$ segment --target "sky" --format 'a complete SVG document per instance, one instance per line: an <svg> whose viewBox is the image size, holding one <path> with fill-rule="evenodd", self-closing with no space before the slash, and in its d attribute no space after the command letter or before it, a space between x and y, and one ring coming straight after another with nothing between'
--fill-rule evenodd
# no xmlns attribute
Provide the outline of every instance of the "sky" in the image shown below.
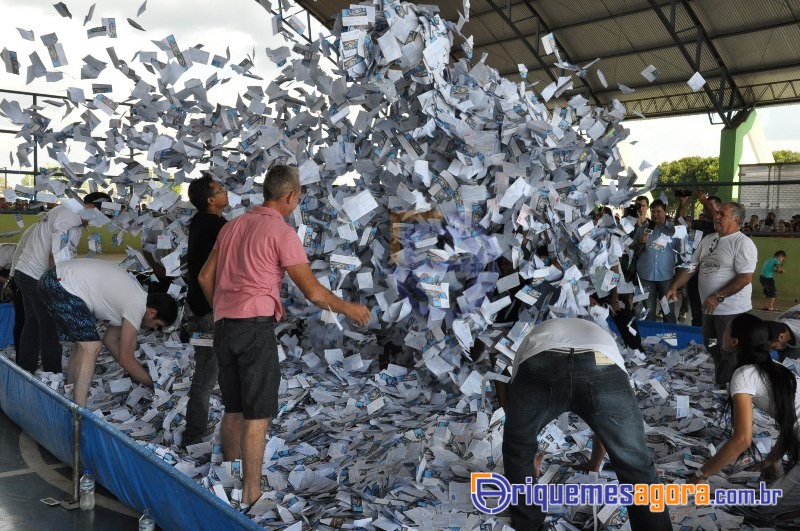
<svg viewBox="0 0 800 531"><path fill-rule="evenodd" d="M83 27L83 20L93 2L89 0L70 0L66 2L73 16L72 20L61 17L52 6L53 0L0 0L0 46L17 51L23 67L20 77L9 74L0 67L0 89L28 90L52 94L64 94L67 86L81 86L90 94L91 80L80 80L81 59L89 54L110 64L97 82L111 82L115 88L111 98L120 102L128 96L134 84L113 69L105 49L113 45L119 57L140 70L142 65L132 59L137 50L158 51L151 40L158 41L173 33L181 49L203 43L203 50L223 56L230 48L231 62L235 64L255 51L253 72L265 78L263 82L234 76L230 84L213 87L210 98L233 105L237 93L243 93L249 84L267 85L274 70L265 53L265 48L283 45L283 39L272 35L271 15L254 0L237 0L149 1L145 13L136 17L141 0L97 0L93 19ZM682 117L627 121L625 125L630 128L633 145L625 151L628 165L637 169L643 160L653 165L687 156L718 156L721 125L711 125L708 114ZM800 151L800 105L759 108L758 116L770 150L787 149ZM60 83L46 83L40 79L26 86L24 69L29 63L28 55L36 49L47 67L52 67L40 36L56 32L71 64L60 69L66 76ZM86 39L86 29L101 25L101 17L116 17L118 38L98 37L90 40ZM183 76L178 84L194 77L205 80L215 69L201 68ZM16 27L35 31L35 42L23 41ZM133 18L148 31L143 33L128 25L127 17ZM0 135L0 152L7 151L5 135ZM7 164L8 157L0 154L0 168ZM8 123L0 123L0 128L8 127Z"/></svg>
<svg viewBox="0 0 800 531"><path fill-rule="evenodd" d="M0 17L0 50L4 47L17 52L21 64L20 75L7 74L0 61L0 89L22 90L47 94L66 95L67 87L80 87L91 98L91 83L110 83L114 89L108 96L116 102L122 102L129 96L135 84L113 68L106 48L113 47L118 57L128 63L150 83L154 83L154 79L133 56L139 51L159 52L159 60L166 57L152 41L160 41L173 33L180 48L184 50L199 44L213 56L230 54L230 62L222 71L220 78L230 77L230 82L213 86L208 95L211 102L235 105L237 95L245 93L249 85L266 86L277 70L265 54L265 49L287 44L284 38L272 36L271 14L253 0L226 0L222 2L209 0L177 1L167 2L150 0L144 13L137 17L136 13L144 0L66 0L73 19L60 17L50 1L36 0L0 0L0 12L7 16ZM41 77L26 86L26 70L30 62L29 55L35 50L48 69L64 72L64 80L49 84ZM58 69L53 68L47 51L40 37L54 32L64 47L69 64ZM82 59L89 55L108 64L97 80L81 80ZM114 39L105 36L87 39L86 29L102 25L102 17L115 17L118 37ZM231 70L229 65L238 63L255 52L253 73L264 77L263 81L242 77ZM195 65L174 84L176 90L193 77L204 81L218 70L209 66ZM8 154L16 143L9 135L0 134L0 172L6 166L19 171L19 165L9 166ZM16 28L34 31L35 41L25 41ZM147 32L141 32L128 25L127 18L135 19ZM92 19L84 27L83 20L94 2L96 6ZM51 124L55 129L76 120L72 115L62 122ZM7 120L0 118L0 128L15 129ZM52 164L50 159L40 160L40 164ZM0 98L12 99L9 95L0 92ZM294 8L290 14L300 11ZM102 123L98 130L106 128Z"/></svg>
<svg viewBox="0 0 800 531"><path fill-rule="evenodd" d="M58 69L66 74L62 83L47 83L41 78L26 86L24 71L19 77L4 72L0 73L0 87L52 93L65 86L90 86L91 80L80 80L81 59L89 54L110 64L97 81L103 82L109 73L115 73L105 49L110 46L114 47L120 59L139 65L132 57L138 50L159 51L150 40L161 40L173 33L182 50L202 42L203 49L213 54L226 55L226 48L230 48L231 62L237 63L255 50L256 67L262 75L271 71L264 49L272 42L283 42L272 37L270 14L253 0L226 0L222 2L209 0L177 1L167 2L150 0L144 13L137 18L136 13L143 0L104 0L97 2L86 0L71 0L66 2L73 16L72 20L60 16L52 6L53 1L33 0L0 0L0 12L11 15L0 18L0 45L17 51L23 65L29 64L28 54L35 49L47 67L52 67L40 37L55 32L63 45L70 65ZM118 36L115 40L105 36L87 39L85 30L102 24L101 17L115 17ZM120 75L121 83L115 85L114 97L126 98L133 84ZM36 42L23 41L16 28L34 30ZM137 31L126 22L126 18L134 18L147 32ZM92 4L96 4L92 20L83 26L83 20ZM192 71L183 81L195 75ZM212 73L210 66L206 72Z"/></svg>
<svg viewBox="0 0 800 531"><path fill-rule="evenodd" d="M712 125L707 114L678 117L627 121L623 124L631 130L629 141L635 142L630 150L636 160L641 159L655 165L689 156L699 156L706 157L719 155L721 127L719 116L713 115L716 124ZM800 104L764 107L756 110L757 120L763 130L770 151L785 150L800 151L800 129L797 125L800 121ZM639 165L635 160L626 160L629 165Z"/></svg>

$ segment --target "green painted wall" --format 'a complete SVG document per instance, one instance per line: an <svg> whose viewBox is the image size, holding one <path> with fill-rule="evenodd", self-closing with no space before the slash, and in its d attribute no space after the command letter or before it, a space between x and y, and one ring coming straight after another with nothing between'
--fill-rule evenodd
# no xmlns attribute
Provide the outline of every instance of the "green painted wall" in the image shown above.
<svg viewBox="0 0 800 531"><path fill-rule="evenodd" d="M758 249L758 263L753 282L753 292L754 298L763 299L763 292L758 278L762 267L767 259L773 256L776 251L784 250L787 255L784 264L784 273L775 275L779 300L786 300L800 302L800 238L796 237L756 236L752 238Z"/></svg>
<svg viewBox="0 0 800 531"><path fill-rule="evenodd" d="M742 117L738 123L732 127L726 127L722 129L720 140L719 171L719 182L739 182L739 165L742 155L744 138L754 125L756 118L756 110L751 110L747 115ZM724 200L738 201L738 187L720 187L717 194Z"/></svg>
<svg viewBox="0 0 800 531"><path fill-rule="evenodd" d="M88 251L88 236L93 233L100 233L102 240L103 253L124 253L128 245L140 251L141 247L141 241L139 237L123 231L123 240L121 246L112 246L112 233L104 227L100 228L96 227L88 227L83 232L78 249L79 254L86 254ZM10 237L0 238L0 243L17 243L23 231L18 225L16 215L12 214L0 214L0 234L7 233L13 231L20 230L19 233ZM40 215L28 214L22 214L22 220L25 228L35 223L39 220Z"/></svg>

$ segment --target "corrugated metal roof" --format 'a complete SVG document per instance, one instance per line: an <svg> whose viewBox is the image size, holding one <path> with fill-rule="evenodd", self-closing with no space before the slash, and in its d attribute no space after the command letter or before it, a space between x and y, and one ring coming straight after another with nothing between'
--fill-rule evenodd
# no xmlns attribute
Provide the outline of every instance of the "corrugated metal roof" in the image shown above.
<svg viewBox="0 0 800 531"><path fill-rule="evenodd" d="M614 98L626 104L630 114L640 112L650 117L710 112L731 118L734 110L800 101L800 63L796 57L800 46L800 1L706 0L675 0L674 18L668 0L471 0L470 20L462 30L464 36L474 35L474 60L489 52L487 63L509 78L519 80L517 64L525 64L529 71L528 81L542 80L534 89L542 90L561 71L553 66L554 57L543 55L539 39L551 29L560 48L571 61L582 66L600 56L601 61L589 69L589 74L561 99L580 93L604 106ZM348 0L295 0L330 28L340 11L354 3ZM455 21L464 4L456 0L427 0L423 3L439 5L443 17ZM692 92L686 83L697 69L707 81L707 90ZM651 63L658 69L660 77L650 84L640 72ZM460 37L456 36L453 57L462 57ZM595 72L598 67L605 75L609 86L604 88ZM625 94L618 88L620 84L635 88L634 92ZM698 35L703 39L699 54L696 46ZM699 55L699 69L693 64ZM730 93L732 83L737 94Z"/></svg>

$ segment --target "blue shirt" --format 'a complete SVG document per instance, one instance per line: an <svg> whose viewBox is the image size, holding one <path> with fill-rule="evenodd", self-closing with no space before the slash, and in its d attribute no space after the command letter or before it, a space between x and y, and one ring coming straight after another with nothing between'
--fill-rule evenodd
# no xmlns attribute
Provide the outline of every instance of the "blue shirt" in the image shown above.
<svg viewBox="0 0 800 531"><path fill-rule="evenodd" d="M677 255L676 251L678 242L673 238L674 228L670 222L666 222L663 226L654 228L642 249L637 255L636 269L640 279L650 281L661 281L668 280L674 277ZM669 238L669 242L663 248L655 243L661 235L665 235ZM643 226L637 229L634 235L634 241L638 242L641 237L643 230L647 227Z"/></svg>
<svg viewBox="0 0 800 531"><path fill-rule="evenodd" d="M776 257L772 257L767 260L762 268L761 275L766 278L774 278L775 266L780 266L781 264L780 260Z"/></svg>

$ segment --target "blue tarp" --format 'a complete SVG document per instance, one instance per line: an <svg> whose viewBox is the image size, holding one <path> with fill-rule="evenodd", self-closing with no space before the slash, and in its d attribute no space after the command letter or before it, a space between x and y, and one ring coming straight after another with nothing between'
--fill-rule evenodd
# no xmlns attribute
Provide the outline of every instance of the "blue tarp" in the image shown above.
<svg viewBox="0 0 800 531"><path fill-rule="evenodd" d="M72 462L72 426L70 402L50 389L4 356L0 355L0 408L24 431L61 461L68 464Z"/></svg>
<svg viewBox="0 0 800 531"><path fill-rule="evenodd" d="M703 345L703 341L702 328L693 326L673 324L651 321L638 321L639 330L642 338L664 334L676 334L677 340L677 348L682 349L688 346L689 342L693 340L698 344Z"/></svg>
<svg viewBox="0 0 800 531"><path fill-rule="evenodd" d="M13 338L13 331L15 314L14 310L13 303L0 303L0 349L5 348L14 343Z"/></svg>
<svg viewBox="0 0 800 531"><path fill-rule="evenodd" d="M183 474L165 463L152 452L144 448L84 408L77 408L81 421L81 459L85 466L91 469L99 482L123 502L141 512L147 508L161 528L170 531L260 529L256 524ZM13 362L0 355L0 408L29 435L65 463L71 464L72 448L72 429L71 410L75 405L17 367Z"/></svg>

